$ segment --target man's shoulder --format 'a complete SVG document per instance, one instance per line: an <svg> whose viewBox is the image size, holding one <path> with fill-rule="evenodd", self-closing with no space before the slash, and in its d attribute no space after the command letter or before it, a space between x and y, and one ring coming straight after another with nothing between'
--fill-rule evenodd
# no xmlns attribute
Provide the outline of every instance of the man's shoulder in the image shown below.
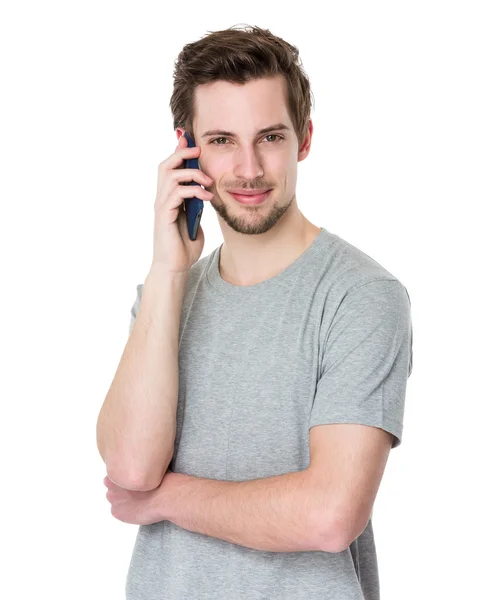
<svg viewBox="0 0 483 600"><path fill-rule="evenodd" d="M337 289L339 293L346 293L354 289L367 283L378 281L395 281L401 284L396 276L373 257L355 245L349 242L340 236L333 234L334 240L330 247L330 254L327 258L328 262L326 276L332 280L333 284L331 287Z"/></svg>

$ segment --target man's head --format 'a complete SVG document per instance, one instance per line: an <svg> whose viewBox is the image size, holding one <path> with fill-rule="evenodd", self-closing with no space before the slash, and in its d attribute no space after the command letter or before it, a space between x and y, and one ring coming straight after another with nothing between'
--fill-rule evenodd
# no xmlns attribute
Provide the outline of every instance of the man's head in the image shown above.
<svg viewBox="0 0 483 600"><path fill-rule="evenodd" d="M174 89L170 103L175 127L179 138L186 129L201 148L200 168L215 181L210 188L215 194L211 203L218 214L233 230L247 234L260 234L270 229L293 204L297 175L297 163L308 156L313 128L310 118L311 98L310 85L299 62L297 49L268 31L253 27L248 30L231 29L212 33L196 42L186 45L178 56L174 76ZM238 203L228 191L235 190L272 190L264 202L256 206L248 206Z"/></svg>

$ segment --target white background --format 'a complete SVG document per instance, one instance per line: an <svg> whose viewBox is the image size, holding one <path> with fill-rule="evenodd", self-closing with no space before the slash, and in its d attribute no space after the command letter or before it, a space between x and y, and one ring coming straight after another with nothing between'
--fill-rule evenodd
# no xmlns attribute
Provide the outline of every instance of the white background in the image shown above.
<svg viewBox="0 0 483 600"><path fill-rule="evenodd" d="M481 591L481 467L482 365L481 224L483 147L482 32L481 3L461 1L298 2L284 6L279 2L96 2L12 2L0 12L1 84L1 272L2 540L3 552L0 597L7 599L121 599L137 528L112 518L103 483L106 469L96 447L96 420L127 340L131 306L150 266L157 165L173 152L177 142L169 109L174 61L183 45L216 30L243 23L267 28L298 47L315 96L313 144L309 157L299 164L297 195L299 206L308 219L340 236L379 262L405 285L412 301L414 370L408 381L403 443L390 456L374 509L374 524L383 600L476 598ZM214 209L206 203L202 223L206 240L203 257L223 242Z"/></svg>

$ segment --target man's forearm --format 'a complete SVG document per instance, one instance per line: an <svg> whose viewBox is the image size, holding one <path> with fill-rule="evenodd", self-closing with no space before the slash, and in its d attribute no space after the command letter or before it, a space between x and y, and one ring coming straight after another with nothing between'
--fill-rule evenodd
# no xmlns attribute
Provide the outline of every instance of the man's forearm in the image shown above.
<svg viewBox="0 0 483 600"><path fill-rule="evenodd" d="M257 550L280 552L315 551L320 550L331 551L332 545L331 524L329 515L316 517L315 503L319 501L323 506L323 499L315 496L308 470L266 478L239 482L222 481L200 478L177 473L170 494L169 506L165 507L166 519L179 526L190 531L214 537Z"/></svg>

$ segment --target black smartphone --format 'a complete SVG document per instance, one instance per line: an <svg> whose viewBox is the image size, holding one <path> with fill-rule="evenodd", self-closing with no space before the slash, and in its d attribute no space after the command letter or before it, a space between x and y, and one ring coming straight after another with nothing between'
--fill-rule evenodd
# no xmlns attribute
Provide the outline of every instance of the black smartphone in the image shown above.
<svg viewBox="0 0 483 600"><path fill-rule="evenodd" d="M196 197L184 198L184 204L187 223L188 233L191 240L196 240L204 205L204 202ZM183 168L199 169L199 163L197 158L192 158L194 159L183 160ZM194 140L187 132L183 132L188 142L188 147L195 147L196 145ZM194 181L189 182L183 182L183 185L201 185Z"/></svg>

